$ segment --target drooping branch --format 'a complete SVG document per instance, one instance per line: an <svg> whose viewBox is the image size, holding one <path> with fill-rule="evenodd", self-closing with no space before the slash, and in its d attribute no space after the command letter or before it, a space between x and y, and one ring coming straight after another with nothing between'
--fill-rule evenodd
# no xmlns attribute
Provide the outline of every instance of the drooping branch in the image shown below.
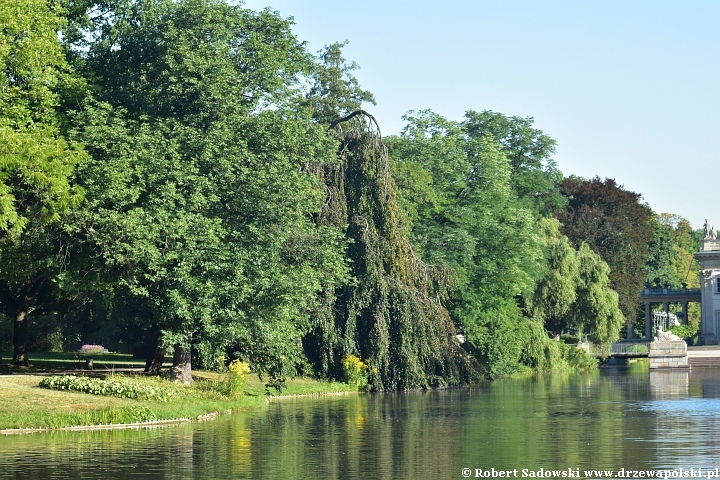
<svg viewBox="0 0 720 480"><path fill-rule="evenodd" d="M379 125L375 117L364 110L360 109L352 112L345 116L331 122L329 129L331 130L335 128L342 123L349 121L359 116L363 116L367 118L371 123L371 125L374 124L376 132L374 132L381 142L382 137Z"/></svg>
<svg viewBox="0 0 720 480"><path fill-rule="evenodd" d="M353 283L327 293L322 299L325 310L317 316L313 333L304 340L311 360L321 372L331 373L343 355L352 354L368 360L371 367L370 387L377 390L414 388L455 384L466 381L475 374L477 368L456 342L454 326L442 302L454 279L447 269L435 268L424 263L410 246L407 229L395 197L387 150L382 140L376 119L364 110L357 110L331 123L330 128L340 141L337 164L325 166L316 172L326 188L326 204L317 222L340 229L348 240L347 256L351 261ZM351 122L350 128L342 129L343 122Z"/></svg>

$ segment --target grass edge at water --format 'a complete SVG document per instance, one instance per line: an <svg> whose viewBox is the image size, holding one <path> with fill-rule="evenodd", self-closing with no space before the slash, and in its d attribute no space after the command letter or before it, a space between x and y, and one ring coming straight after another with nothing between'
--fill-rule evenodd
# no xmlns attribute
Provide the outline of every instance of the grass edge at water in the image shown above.
<svg viewBox="0 0 720 480"><path fill-rule="evenodd" d="M199 371L194 373L198 380L194 386L182 387L166 382L179 392L171 402L119 398L66 391L42 389L38 385L43 376L37 375L14 375L0 376L0 433L11 433L22 430L54 430L66 428L134 424L174 421L188 421L208 418L223 413L263 408L271 397L266 396L264 383L255 374L249 377L245 389L245 394L236 399L229 399L218 396L214 398L203 391L203 383L221 381L217 373ZM281 396L292 396L353 393L353 389L346 384L299 377L288 382ZM156 378L137 377L142 381L159 382Z"/></svg>

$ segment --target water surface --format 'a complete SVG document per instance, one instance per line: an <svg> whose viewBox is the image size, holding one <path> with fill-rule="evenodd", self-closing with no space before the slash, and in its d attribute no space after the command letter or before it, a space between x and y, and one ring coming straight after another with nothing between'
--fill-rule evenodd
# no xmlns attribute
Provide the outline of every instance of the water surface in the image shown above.
<svg viewBox="0 0 720 480"><path fill-rule="evenodd" d="M643 367L608 369L584 375L557 375L518 379L505 379L472 388L443 391L300 398L272 402L266 410L221 417L213 421L158 429L96 432L67 432L0 437L0 478L108 479L112 478L145 479L244 479L426 479L463 478L463 469L469 468L473 478L477 471L508 470L519 476L550 471L584 474L584 470L668 470L679 477L689 468L703 468L703 478L720 464L720 369L649 372Z"/></svg>

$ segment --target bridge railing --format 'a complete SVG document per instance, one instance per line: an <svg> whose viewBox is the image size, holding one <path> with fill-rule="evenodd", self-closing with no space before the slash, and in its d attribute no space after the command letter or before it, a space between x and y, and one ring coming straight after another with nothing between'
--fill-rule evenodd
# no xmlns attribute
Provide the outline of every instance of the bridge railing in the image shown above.
<svg viewBox="0 0 720 480"><path fill-rule="evenodd" d="M642 339L636 340L626 340L614 343L608 349L607 347L603 348L599 345L591 343L579 344L578 346L585 349L589 353L592 355L601 357L614 356L647 356L650 348L650 340Z"/></svg>
<svg viewBox="0 0 720 480"><path fill-rule="evenodd" d="M700 289L689 289L646 289L641 292L641 296L656 296L679 295L696 295L700 294Z"/></svg>

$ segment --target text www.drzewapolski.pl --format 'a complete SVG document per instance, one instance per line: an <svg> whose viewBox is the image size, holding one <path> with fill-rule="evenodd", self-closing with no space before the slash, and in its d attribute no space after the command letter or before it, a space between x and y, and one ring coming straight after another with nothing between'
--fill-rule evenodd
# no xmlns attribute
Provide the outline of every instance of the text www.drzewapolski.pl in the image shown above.
<svg viewBox="0 0 720 480"><path fill-rule="evenodd" d="M679 468L668 470L642 470L622 468L618 470L581 470L577 468L555 469L518 469L500 470L493 468L488 469L472 468L463 468L461 472L463 478L548 478L569 479L573 478L588 479L622 478L626 479L641 478L673 479L690 478L703 478L707 480L716 479L720 480L720 468L693 467L691 468Z"/></svg>

